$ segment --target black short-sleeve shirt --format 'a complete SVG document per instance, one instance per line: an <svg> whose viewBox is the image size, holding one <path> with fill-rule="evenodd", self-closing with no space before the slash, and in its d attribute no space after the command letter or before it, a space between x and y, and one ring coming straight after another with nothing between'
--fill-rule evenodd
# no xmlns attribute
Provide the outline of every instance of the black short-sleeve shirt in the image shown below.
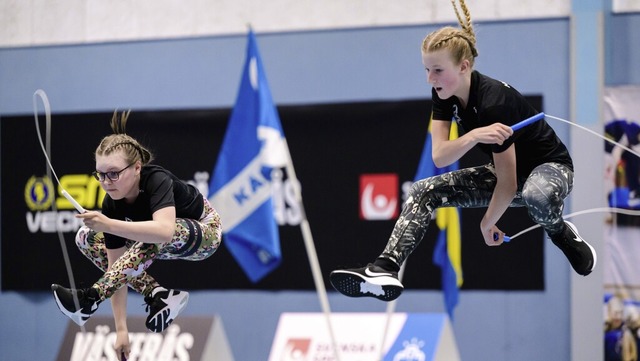
<svg viewBox="0 0 640 361"><path fill-rule="evenodd" d="M181 180L169 171L157 165L147 165L142 167L140 175L140 192L134 203L128 204L123 200L113 200L108 194L104 197L102 205L102 212L109 218L127 221L144 221L151 220L153 212L172 205L176 208L176 217L180 218L199 219L202 215L204 204L203 197L197 188ZM105 243L107 248L112 249L119 248L125 245L125 239L115 235L105 233Z"/></svg>
<svg viewBox="0 0 640 361"><path fill-rule="evenodd" d="M496 80L474 70L471 77L471 83L469 99L466 108L462 107L457 97L453 96L447 99L440 99L435 90L432 88L432 100L433 104L432 113L433 119L456 121L461 134L468 132L476 128L486 126L498 122L511 126L521 121L539 113L516 89L504 82ZM485 154L500 153L515 143L517 174L519 180L525 179L537 165L549 162L555 162L566 165L573 170L572 160L566 147L546 121L542 119L517 131L501 145L477 144Z"/></svg>

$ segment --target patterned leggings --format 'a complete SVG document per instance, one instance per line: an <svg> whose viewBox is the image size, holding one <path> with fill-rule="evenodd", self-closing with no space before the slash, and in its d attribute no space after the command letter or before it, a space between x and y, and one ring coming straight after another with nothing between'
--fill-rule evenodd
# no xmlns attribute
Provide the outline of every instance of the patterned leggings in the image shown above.
<svg viewBox="0 0 640 361"><path fill-rule="evenodd" d="M419 244L427 230L433 211L439 207L457 207L464 208L487 207L490 201L497 181L494 165L488 165L458 170L418 181L413 184L387 244L380 257L401 265ZM562 231L564 226L562 216L565 199L573 188L573 171L564 165L556 163L545 163L535 168L524 182L518 186L518 191L511 204L512 207L527 207L528 213L531 219L542 226L548 235L555 235Z"/></svg>
<svg viewBox="0 0 640 361"><path fill-rule="evenodd" d="M111 297L115 291L126 285L144 296L149 296L154 288L158 287L159 283L145 271L156 260L173 260L178 259L196 261L205 259L212 255L218 248L221 242L221 222L220 217L205 197L203 216L198 220L177 218L174 235L171 241L161 244L144 243L128 240L126 243L127 251L113 263L111 269L108 270L108 261L103 232L96 232L85 226L81 227L76 235L76 244L81 252L100 269L106 273L92 286L98 288L101 298L105 299Z"/></svg>

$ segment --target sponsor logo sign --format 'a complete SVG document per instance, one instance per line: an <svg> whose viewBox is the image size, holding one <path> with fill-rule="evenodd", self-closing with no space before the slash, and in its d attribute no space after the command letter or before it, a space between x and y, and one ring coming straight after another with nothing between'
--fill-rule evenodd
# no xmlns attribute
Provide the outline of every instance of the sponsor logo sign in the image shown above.
<svg viewBox="0 0 640 361"><path fill-rule="evenodd" d="M178 361L201 360L218 360L233 361L220 320L214 317L181 317L177 319L162 333L155 333L148 331L144 325L145 317L129 317L128 322L131 351L128 361ZM110 317L92 317L84 326L84 331L70 320L62 344L56 361L120 361L119 356L113 348L116 338L114 320ZM217 348L208 347L211 342L216 344Z"/></svg>
<svg viewBox="0 0 640 361"><path fill-rule="evenodd" d="M418 314L396 313L392 315L387 326L387 315L383 313L332 313L331 320L339 359L343 361L365 361L378 360L382 357L383 361L459 361L459 355L447 316L443 314ZM272 346L269 361L336 361L336 354L329 334L325 315L317 313L282 313ZM387 330L386 338L383 332Z"/></svg>
<svg viewBox="0 0 640 361"><path fill-rule="evenodd" d="M398 217L399 201L399 182L397 174L390 173L388 174L362 174L360 177L360 218L366 220L389 220Z"/></svg>

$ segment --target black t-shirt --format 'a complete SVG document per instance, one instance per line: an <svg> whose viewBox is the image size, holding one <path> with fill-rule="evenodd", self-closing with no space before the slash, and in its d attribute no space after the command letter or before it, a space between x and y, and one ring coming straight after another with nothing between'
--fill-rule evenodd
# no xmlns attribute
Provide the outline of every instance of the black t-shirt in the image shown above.
<svg viewBox="0 0 640 361"><path fill-rule="evenodd" d="M151 220L153 212L172 205L176 208L176 217L180 218L199 219L202 215L204 204L203 198L198 189L181 180L167 170L157 165L147 165L142 167L140 175L140 192L134 203L128 204L124 199L114 200L108 195L104 197L102 205L102 213L110 218L127 221L144 221ZM105 233L105 243L107 248L112 249L124 247L126 239L112 234Z"/></svg>
<svg viewBox="0 0 640 361"><path fill-rule="evenodd" d="M517 90L508 84L491 78L476 71L472 71L470 93L467 106L463 109L457 97L453 96L447 99L440 99L434 89L432 89L433 113L433 119L456 121L461 134L468 132L476 128L486 126L498 122L511 126L539 113ZM572 160L566 147L546 121L542 119L517 131L501 145L495 144L478 144L479 148L486 154L499 153L509 148L511 144L515 144L517 171L518 180L524 180L537 165L549 162L555 162L563 164L573 170Z"/></svg>

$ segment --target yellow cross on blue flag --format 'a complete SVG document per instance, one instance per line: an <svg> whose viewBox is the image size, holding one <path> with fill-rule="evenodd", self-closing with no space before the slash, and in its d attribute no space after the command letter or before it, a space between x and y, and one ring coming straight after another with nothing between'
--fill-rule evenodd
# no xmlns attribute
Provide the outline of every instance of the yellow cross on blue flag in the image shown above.
<svg viewBox="0 0 640 361"><path fill-rule="evenodd" d="M433 262L441 268L441 280L444 297L445 307L451 319L453 319L453 312L459 300L459 289L462 285L463 281L461 259L461 243L460 214L457 208L449 207L437 208L435 214L436 222L439 232L433 255ZM427 136L415 178L416 181L422 179L441 174L458 169L458 162L443 168L436 167L432 159L432 145L431 126L432 120L430 120ZM451 122L450 140L458 137L457 123Z"/></svg>
<svg viewBox="0 0 640 361"><path fill-rule="evenodd" d="M250 280L255 283L279 266L281 259L281 253L278 226L274 217L272 201L272 170L285 167L290 158L277 110L273 102L253 31L249 30L247 52L239 91L230 118L210 184L208 198L220 214L222 220L224 243Z"/></svg>

